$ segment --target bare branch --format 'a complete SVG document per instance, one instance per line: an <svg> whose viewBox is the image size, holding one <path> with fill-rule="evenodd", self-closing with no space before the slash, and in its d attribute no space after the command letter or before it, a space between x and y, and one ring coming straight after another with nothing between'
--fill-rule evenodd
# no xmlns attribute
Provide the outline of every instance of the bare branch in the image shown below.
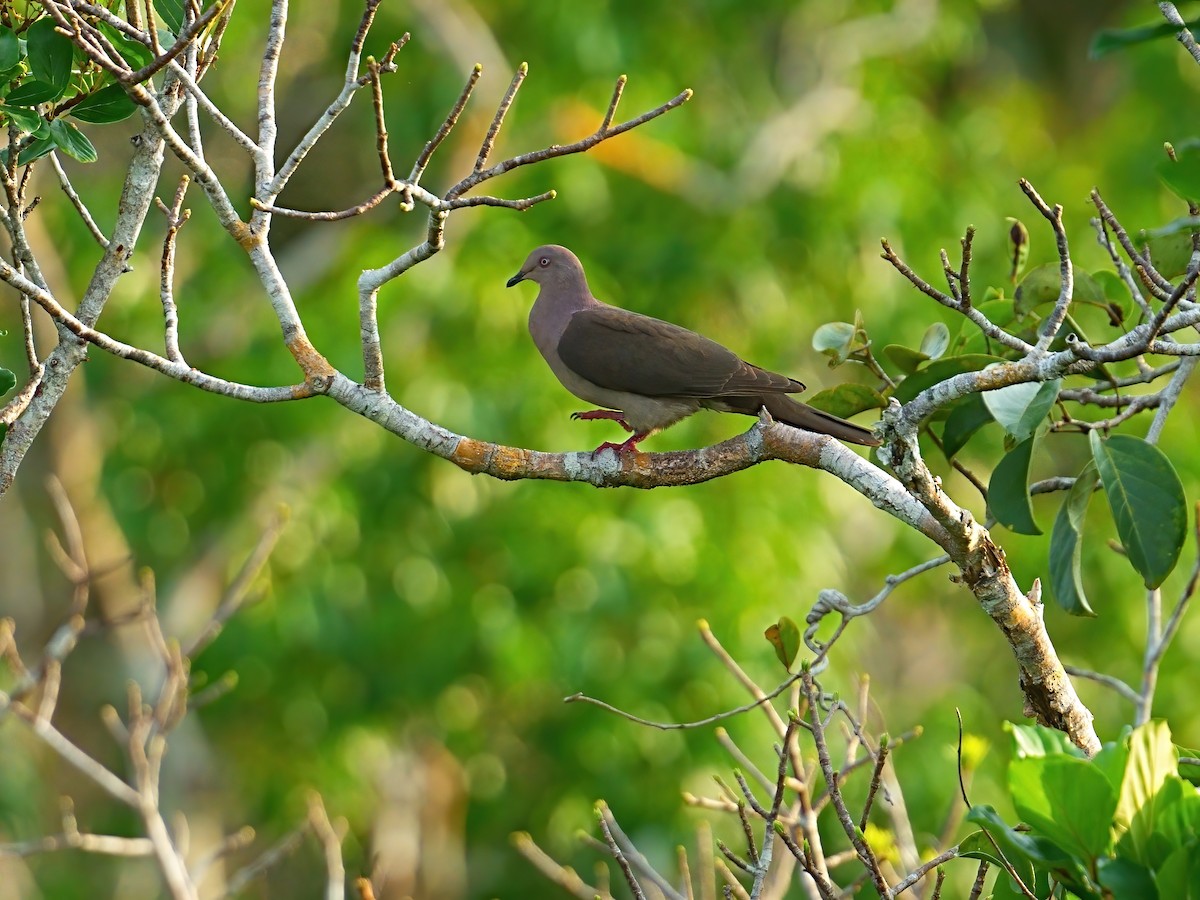
<svg viewBox="0 0 1200 900"><path fill-rule="evenodd" d="M432 139L425 146L419 155L407 180L414 185L419 183L434 153L456 125L482 73L482 64L476 64L468 78L457 100Z"/></svg>
<svg viewBox="0 0 1200 900"><path fill-rule="evenodd" d="M57 152L48 154L53 168L59 180L61 188L97 243L103 248L107 248L108 241L95 221L87 207L73 187L67 174L59 161Z"/></svg>
<svg viewBox="0 0 1200 900"><path fill-rule="evenodd" d="M487 163L506 115L528 71L528 63L522 62L514 76L506 93L498 106L492 122L482 144L473 168L473 172L480 172Z"/></svg>
<svg viewBox="0 0 1200 900"><path fill-rule="evenodd" d="M1171 25L1180 29L1177 39L1188 51L1199 64L1200 62L1200 48L1186 23L1172 2L1159 2L1159 8L1162 14Z"/></svg>

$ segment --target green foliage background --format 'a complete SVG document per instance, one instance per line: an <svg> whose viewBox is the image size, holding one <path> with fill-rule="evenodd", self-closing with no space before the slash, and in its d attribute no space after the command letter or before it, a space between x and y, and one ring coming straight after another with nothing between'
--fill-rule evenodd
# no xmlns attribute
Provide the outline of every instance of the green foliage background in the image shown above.
<svg viewBox="0 0 1200 900"><path fill-rule="evenodd" d="M48 633L69 594L37 537L52 522L41 483L47 470L83 470L137 564L154 568L168 627L195 628L277 501L293 513L271 562L266 598L236 619L197 665L206 677L238 672L238 690L202 711L189 782L230 828L249 821L271 838L299 819L309 785L350 822L349 871L370 869L364 838L380 805L379 769L399 752L457 761L470 788L449 826L464 831L471 897L551 896L553 890L506 843L517 829L586 872L592 857L574 841L603 797L641 847L664 864L701 814L682 807L679 789L711 794L711 775L730 767L708 728L685 733L649 731L561 698L578 690L655 720L695 720L745 699L695 634L700 617L764 685L783 675L761 631L783 613L800 621L825 586L862 599L936 549L821 472L767 465L699 487L645 492L475 479L321 400L262 408L202 393L93 350L85 377L21 471L17 493L0 507L0 613L15 615L24 638ZM389 388L399 402L460 434L548 451L587 448L614 436L606 424L568 421L578 404L556 384L524 332L533 290L503 285L535 244L566 243L584 260L597 296L716 335L748 358L803 379L812 391L864 373L828 370L809 344L816 326L862 313L875 344L916 343L931 320L960 324L909 287L877 255L881 235L932 281L968 223L977 226L975 285L1006 285L1006 215L1024 219L1032 236L1031 266L1053 260L1053 237L1015 185L1022 176L1064 208L1077 264L1094 271L1108 263L1087 223L1095 185L1129 228L1154 227L1184 212L1154 175L1164 142L1193 138L1200 68L1169 39L1090 61L1086 46L1098 28L1151 22L1153 6L1127 3L910 2L452 3L384 3L367 49L378 54L405 29L414 34L386 85L391 146L401 172L434 132L475 61L486 63L478 96L425 179L434 190L462 177L516 64L530 69L495 156L577 139L598 123L618 73L631 76L621 111L632 116L691 86L696 97L681 109L591 154L525 169L492 184L507 197L558 190L558 199L526 213L476 208L451 217L446 250L386 288L380 298ZM954 794L954 706L970 731L999 744L1002 719L1023 720L1014 664L1005 643L966 593L938 571L903 588L843 640L824 686L853 694L858 675L871 677L879 731L927 730L896 757L917 834L936 835ZM178 285L185 352L196 367L261 384L297 379L267 305L196 191L181 242ZM327 226L277 221L272 236L310 334L334 364L358 374L356 276L422 239L424 222L388 205L361 219ZM1141 579L1102 542L1112 531L1102 504L1092 503L1084 575L1098 619L1076 621L1049 607L1050 631L1065 661L1137 680L1144 629ZM282 147L295 140L338 90L358 3L295 4L281 76ZM280 202L305 209L347 207L373 192L378 179L369 103L361 96ZM265 3L242 0L207 89L249 128ZM161 340L156 244L165 226L152 216L141 256L100 323L110 334L151 347ZM68 732L104 747L94 708L124 694L117 640L83 646L64 675L82 684L63 713ZM45 173L36 217L57 286L83 286L96 249ZM0 828L20 838L56 829L47 762L0 769ZM1197 628L1186 624L1164 667L1156 707L1183 746L1200 744L1189 672L1196 664ZM103 228L111 221L128 128L87 128L101 162L70 167ZM1196 398L1186 397L1161 442L1196 498ZM701 414L646 444L652 450L701 446L739 432L750 420ZM81 884L114 877L102 862L34 860L45 896L76 896ZM1047 540L999 533L1020 585L1046 576ZM1078 685L1104 739L1113 738L1131 710L1090 684ZM1051 436L1044 474L1075 474L1089 455L1081 436ZM15 303L0 305L0 364L17 371L22 362ZM999 804L1005 762L997 751L986 757L972 799ZM770 766L770 733L752 716L727 727ZM1003 452L995 425L965 451L964 460L988 472ZM233 190L248 177L233 147L215 139L209 151ZM79 818L93 828L134 828L82 791ZM316 861L275 876L280 893L309 896ZM952 494L984 516L967 483L947 469ZM1047 530L1059 501L1036 499L1035 512ZM1176 572L1164 590L1173 599L1186 574ZM10 724L0 742L22 741Z"/></svg>

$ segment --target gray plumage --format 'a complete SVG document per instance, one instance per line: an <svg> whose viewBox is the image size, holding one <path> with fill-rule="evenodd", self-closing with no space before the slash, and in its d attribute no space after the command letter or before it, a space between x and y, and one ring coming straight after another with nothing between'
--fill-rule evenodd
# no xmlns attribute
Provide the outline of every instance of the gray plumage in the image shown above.
<svg viewBox="0 0 1200 900"><path fill-rule="evenodd" d="M624 444L601 444L619 451L634 450L638 442L703 408L757 416L764 406L775 419L803 429L831 435L845 441L871 446L879 444L870 431L792 399L789 395L805 390L801 382L747 363L722 345L680 326L604 303L592 296L581 264L571 251L555 244L535 248L518 273L506 283L510 287L524 280L536 281L541 288L529 315L529 329L535 344L558 379L572 394L603 409L574 415L578 418L603 418L615 420L633 434Z"/></svg>

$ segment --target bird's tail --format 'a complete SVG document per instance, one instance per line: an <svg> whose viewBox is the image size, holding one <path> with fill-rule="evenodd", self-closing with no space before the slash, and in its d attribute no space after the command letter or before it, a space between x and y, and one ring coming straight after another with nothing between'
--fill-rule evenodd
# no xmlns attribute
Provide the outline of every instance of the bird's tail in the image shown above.
<svg viewBox="0 0 1200 900"><path fill-rule="evenodd" d="M770 414L777 420L801 429L830 435L840 440L866 446L878 446L881 442L867 429L802 403L784 394L768 394L762 397L762 403Z"/></svg>

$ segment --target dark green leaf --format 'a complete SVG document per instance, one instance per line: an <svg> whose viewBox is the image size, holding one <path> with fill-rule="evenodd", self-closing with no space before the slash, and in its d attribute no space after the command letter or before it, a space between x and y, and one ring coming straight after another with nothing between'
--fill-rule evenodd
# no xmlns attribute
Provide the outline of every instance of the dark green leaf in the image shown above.
<svg viewBox="0 0 1200 900"><path fill-rule="evenodd" d="M1014 807L1021 819L1039 833L1077 857L1085 859L1095 858L1108 851L1113 813L1117 804L1117 794L1104 775L1093 767L1090 761L1073 756L1055 755L1015 759L1008 768L1008 784Z"/></svg>
<svg viewBox="0 0 1200 900"><path fill-rule="evenodd" d="M904 379L896 388L892 395L900 402L905 404L914 398L922 391L956 375L980 370L991 364L1006 361L998 357L985 354L967 354L934 361L925 366L922 370Z"/></svg>
<svg viewBox="0 0 1200 900"><path fill-rule="evenodd" d="M74 46L66 36L57 33L54 20L47 16L40 19L30 26L26 33L28 60L32 74L37 79L54 87L59 96L64 93L70 81L72 70Z"/></svg>
<svg viewBox="0 0 1200 900"><path fill-rule="evenodd" d="M97 152L89 139L72 124L61 119L57 119L50 124L51 137L55 145L69 156L83 163L90 163L97 160Z"/></svg>
<svg viewBox="0 0 1200 900"><path fill-rule="evenodd" d="M123 120L134 113L137 107L120 85L112 84L96 92L71 109L70 114L74 117L86 122L102 124Z"/></svg>
<svg viewBox="0 0 1200 900"><path fill-rule="evenodd" d="M1036 267L1028 272L1017 287L1014 295L1015 309L1018 315L1026 315L1038 306L1056 302L1060 295L1062 286L1061 268L1059 263L1050 263ZM1078 269L1074 271L1072 297L1073 301L1104 303L1104 291L1088 272Z"/></svg>
<svg viewBox="0 0 1200 900"><path fill-rule="evenodd" d="M898 344L888 344L883 349L883 353L899 370L907 375L911 375L917 371L921 364L931 359L927 354Z"/></svg>
<svg viewBox="0 0 1200 900"><path fill-rule="evenodd" d="M1194 141L1189 141L1175 147L1175 159L1163 159L1154 166L1159 176L1166 186L1184 200L1195 201L1200 199L1200 146Z"/></svg>
<svg viewBox="0 0 1200 900"><path fill-rule="evenodd" d="M953 458L966 444L976 431L993 420L989 411L980 394L976 393L968 395L955 405L946 420L942 434L944 454L948 460Z"/></svg>
<svg viewBox="0 0 1200 900"><path fill-rule="evenodd" d="M1189 217L1155 231L1140 231L1135 245L1148 251L1152 264L1165 278L1172 278L1183 274L1186 270L1193 251L1191 232L1200 229L1200 220Z"/></svg>
<svg viewBox="0 0 1200 900"><path fill-rule="evenodd" d="M126 62L133 68L140 68L152 62L154 58L153 51L147 46L126 36L106 23L101 22L97 26Z"/></svg>
<svg viewBox="0 0 1200 900"><path fill-rule="evenodd" d="M0 396L13 389L16 383L16 379L13 372L4 368L0 368Z"/></svg>
<svg viewBox="0 0 1200 900"><path fill-rule="evenodd" d="M1028 486L1030 466L1035 445L1040 442L1040 432L1035 432L1004 456L993 471L988 487L988 508L1000 524L1020 534L1038 535L1042 533L1034 518Z"/></svg>
<svg viewBox="0 0 1200 900"><path fill-rule="evenodd" d="M1086 598L1081 576L1082 531L1087 507L1098 480L1094 463L1089 462L1077 478L1059 510L1052 532L1049 551L1049 584L1052 595L1059 606L1071 615L1095 616Z"/></svg>
<svg viewBox="0 0 1200 900"><path fill-rule="evenodd" d="M934 359L940 358L948 348L950 337L948 328L944 323L936 322L929 326L924 334L918 351L927 358Z"/></svg>
<svg viewBox="0 0 1200 900"><path fill-rule="evenodd" d="M11 28L0 26L0 72L12 69L20 62L20 46L18 38Z"/></svg>
<svg viewBox="0 0 1200 900"><path fill-rule="evenodd" d="M804 401L809 405L842 418L847 418L865 410L877 408L886 408L888 402L879 392L868 386L850 383L846 383L818 392Z"/></svg>
<svg viewBox="0 0 1200 900"><path fill-rule="evenodd" d="M1093 273L1093 277L1103 292L1106 300L1105 308L1109 318L1110 324L1114 327L1120 327L1128 316L1132 298L1128 286L1117 274L1111 271L1103 270Z"/></svg>
<svg viewBox="0 0 1200 900"><path fill-rule="evenodd" d="M1008 239L1010 276L1010 280L1015 283L1022 273L1026 265L1029 251L1029 236L1026 226L1019 220L1008 216L1006 220L1010 225Z"/></svg>
<svg viewBox="0 0 1200 900"><path fill-rule="evenodd" d="M1061 293L1061 272L1059 264L1043 264L1032 269L1027 273L1014 291L1014 309L1018 315L1024 315L1038 306L1055 302Z"/></svg>
<svg viewBox="0 0 1200 900"><path fill-rule="evenodd" d="M985 831L981 830L972 833L958 844L959 856L986 861L998 867L1002 865L1000 857Z"/></svg>
<svg viewBox="0 0 1200 900"><path fill-rule="evenodd" d="M1093 430L1090 437L1092 452L1113 516L1119 537L1131 563L1151 589L1159 586L1174 568L1186 537L1187 525L1186 498L1178 475L1167 457L1158 448L1142 439L1127 435L1115 435L1105 441Z"/></svg>
<svg viewBox="0 0 1200 900"><path fill-rule="evenodd" d="M184 0L155 0L154 7L162 23L176 35L179 34L184 24Z"/></svg>
<svg viewBox="0 0 1200 900"><path fill-rule="evenodd" d="M1155 880L1157 884L1158 897L1174 900L1200 900L1200 841L1193 839L1190 843L1180 847L1167 856L1155 873Z"/></svg>
<svg viewBox="0 0 1200 900"><path fill-rule="evenodd" d="M1061 378L1042 383L1033 382L1016 384L982 393L984 402L993 418L1018 442L1026 439L1042 424L1057 398L1061 385Z"/></svg>
<svg viewBox="0 0 1200 900"><path fill-rule="evenodd" d="M799 651L801 636L799 628L791 618L782 615L777 624L772 624L764 631L764 635L774 648L777 657L786 669L790 669Z"/></svg>
<svg viewBox="0 0 1200 900"><path fill-rule="evenodd" d="M12 106L35 106L41 103L56 101L65 93L66 87L60 88L42 81L34 79L26 81L10 92L4 99L5 104Z"/></svg>
<svg viewBox="0 0 1200 900"><path fill-rule="evenodd" d="M1089 48L1089 57L1095 59L1115 51L1148 41L1175 36L1181 30L1167 22L1148 26L1125 29L1105 29L1097 32ZM1185 23L1199 40L1200 34L1196 30L1200 20Z"/></svg>
<svg viewBox="0 0 1200 900"><path fill-rule="evenodd" d="M1180 758L1180 762L1179 775L1194 785L1200 785L1200 764L1196 763L1185 763L1182 758L1200 759L1200 750L1196 750L1177 746L1177 753Z"/></svg>
<svg viewBox="0 0 1200 900"><path fill-rule="evenodd" d="M26 165L46 155L55 149L56 143L51 137L36 139L18 155L18 165ZM0 154L4 160L7 160L7 147Z"/></svg>
<svg viewBox="0 0 1200 900"><path fill-rule="evenodd" d="M1126 859L1116 858L1105 858L1098 861L1098 870L1097 879L1100 885L1110 891L1113 900L1157 900L1160 896L1154 878L1146 868ZM1181 895L1167 894L1164 896L1173 898Z"/></svg>

